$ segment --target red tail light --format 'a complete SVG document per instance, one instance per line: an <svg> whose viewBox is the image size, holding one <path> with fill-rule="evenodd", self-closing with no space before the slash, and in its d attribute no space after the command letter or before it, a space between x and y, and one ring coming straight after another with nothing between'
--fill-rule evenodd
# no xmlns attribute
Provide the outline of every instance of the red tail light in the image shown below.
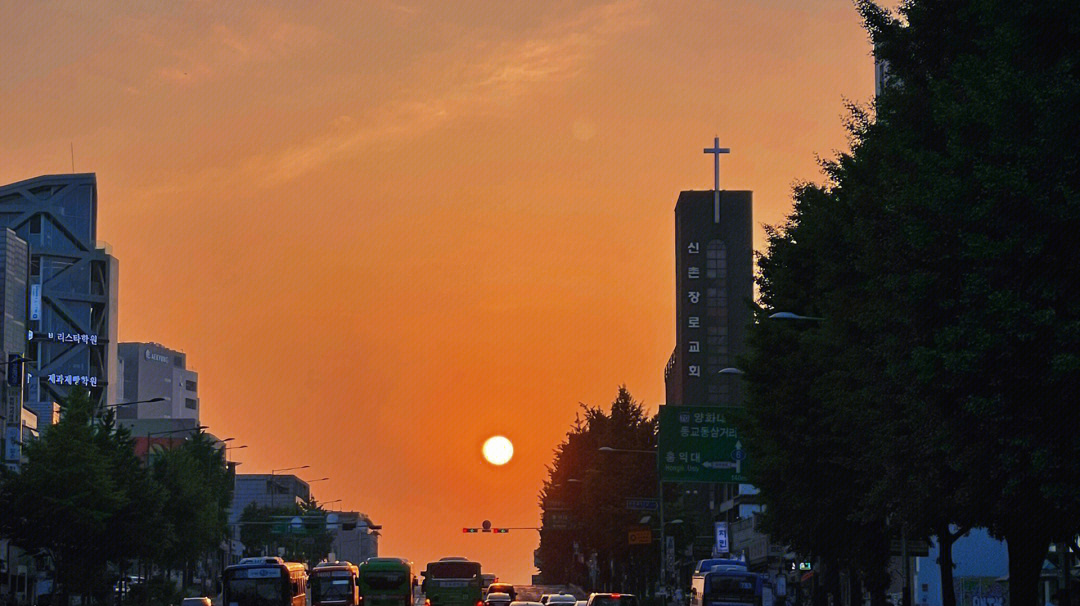
<svg viewBox="0 0 1080 606"><path fill-rule="evenodd" d="M621 598L621 594L614 593L610 595L613 599L617 599Z"/></svg>
<svg viewBox="0 0 1080 606"><path fill-rule="evenodd" d="M484 602L482 601L478 601L477 603L476 601L476 606L484 606Z"/></svg>

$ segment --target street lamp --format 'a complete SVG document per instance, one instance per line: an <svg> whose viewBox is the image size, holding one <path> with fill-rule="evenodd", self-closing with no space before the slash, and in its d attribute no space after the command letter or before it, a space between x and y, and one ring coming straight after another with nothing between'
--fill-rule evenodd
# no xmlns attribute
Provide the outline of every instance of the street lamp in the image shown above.
<svg viewBox="0 0 1080 606"><path fill-rule="evenodd" d="M193 428L183 428L179 429L155 432L150 432L146 434L147 446L146 445L145 461L149 460L150 449L152 444L151 439L154 436L167 435L186 432L193 433L197 433L208 428L210 426L203 425L199 425Z"/></svg>
<svg viewBox="0 0 1080 606"><path fill-rule="evenodd" d="M231 465L231 460L229 457L229 450L242 449L247 448L246 443L245 445L235 446L226 446L225 448L226 454L226 458L227 466ZM230 440L233 438L229 438Z"/></svg>
<svg viewBox="0 0 1080 606"><path fill-rule="evenodd" d="M163 397L156 397L149 399L132 401L126 402L122 402L111 404L107 404L102 407L104 408L117 408L123 406L145 403L152 403L164 401L167 399Z"/></svg>
<svg viewBox="0 0 1080 606"><path fill-rule="evenodd" d="M277 486L274 477L278 471L290 471L310 468L310 465L304 465L293 467L276 469L272 469L270 474L271 476L270 482L271 492L271 508L275 507L275 498Z"/></svg>
<svg viewBox="0 0 1080 606"><path fill-rule="evenodd" d="M825 318L800 315L792 312L780 311L782 312L776 312L768 316L769 319L787 320L810 321L823 321Z"/></svg>

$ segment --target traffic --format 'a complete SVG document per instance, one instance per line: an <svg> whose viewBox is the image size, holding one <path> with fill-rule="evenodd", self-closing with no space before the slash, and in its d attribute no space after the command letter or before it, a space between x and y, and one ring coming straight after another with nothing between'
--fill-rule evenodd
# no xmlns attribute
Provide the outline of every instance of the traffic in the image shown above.
<svg viewBox="0 0 1080 606"><path fill-rule="evenodd" d="M633 593L609 592L592 593L586 597L569 591L536 595L533 586L517 586L499 581L496 575L482 572L481 564L463 557L445 557L427 564L421 574L422 582L414 575L412 563L406 559L385 557L371 558L358 565L348 562L323 562L310 569L305 564L285 561L279 557L250 557L224 570L222 600L223 606L643 606ZM775 606L774 589L767 575L751 572L743 561L726 559L707 559L699 562L693 575L686 605L681 598L667 601L663 606Z"/></svg>

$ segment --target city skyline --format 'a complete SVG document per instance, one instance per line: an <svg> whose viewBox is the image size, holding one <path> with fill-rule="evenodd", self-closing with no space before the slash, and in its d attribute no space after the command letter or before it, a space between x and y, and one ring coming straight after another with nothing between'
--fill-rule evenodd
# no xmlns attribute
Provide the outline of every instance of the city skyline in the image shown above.
<svg viewBox="0 0 1080 606"><path fill-rule="evenodd" d="M805 9L778 2L663 7L637 3L522 5L505 12L471 4L457 9L389 3L322 9L162 6L111 11L77 4L0 8L11 32L0 38L1 184L74 170L97 173L99 234L119 261L119 341L157 341L183 350L199 373L201 417L216 435L243 436L242 473L311 464L322 500L340 499L383 524L382 554L423 562L447 555L473 556L504 578L527 582L536 533L463 536L460 529L490 519L496 527L539 524L535 492L580 403L606 404L622 382L653 411L664 401L663 367L675 343L674 207L680 191L712 188L712 159L701 152L716 137L733 152L720 159L723 188L754 191L754 249L763 246L762 223L775 224L788 212L793 182L822 179L814 158L846 147L842 125L845 99L867 103L875 85L870 43L850 2L836 0ZM494 433L514 442L514 460L499 469L483 462L479 446Z"/></svg>

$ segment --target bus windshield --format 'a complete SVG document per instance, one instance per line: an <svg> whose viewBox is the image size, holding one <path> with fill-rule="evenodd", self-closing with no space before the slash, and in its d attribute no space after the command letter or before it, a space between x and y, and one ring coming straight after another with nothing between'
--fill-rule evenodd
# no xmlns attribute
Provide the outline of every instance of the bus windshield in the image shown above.
<svg viewBox="0 0 1080 606"><path fill-rule="evenodd" d="M280 606L284 600L283 591L284 585L281 578L256 578L252 579L229 579L226 589L230 606L234 604L238 606Z"/></svg>
<svg viewBox="0 0 1080 606"><path fill-rule="evenodd" d="M365 571L361 573L364 582L369 587L374 590L392 590L401 588L408 585L408 576L406 572L402 571Z"/></svg>
<svg viewBox="0 0 1080 606"><path fill-rule="evenodd" d="M733 575L729 576L709 575L705 593L709 596L715 598L721 598L734 601L752 601L755 597L755 577L747 575Z"/></svg>
<svg viewBox="0 0 1080 606"><path fill-rule="evenodd" d="M428 578L443 579L472 579L478 577L481 571L480 565L475 562L434 562L429 564L427 570L428 574Z"/></svg>
<svg viewBox="0 0 1080 606"><path fill-rule="evenodd" d="M312 601L316 602L338 600L351 600L353 593L353 586L351 578L334 578L328 575L316 575L312 576L311 582L312 596Z"/></svg>

